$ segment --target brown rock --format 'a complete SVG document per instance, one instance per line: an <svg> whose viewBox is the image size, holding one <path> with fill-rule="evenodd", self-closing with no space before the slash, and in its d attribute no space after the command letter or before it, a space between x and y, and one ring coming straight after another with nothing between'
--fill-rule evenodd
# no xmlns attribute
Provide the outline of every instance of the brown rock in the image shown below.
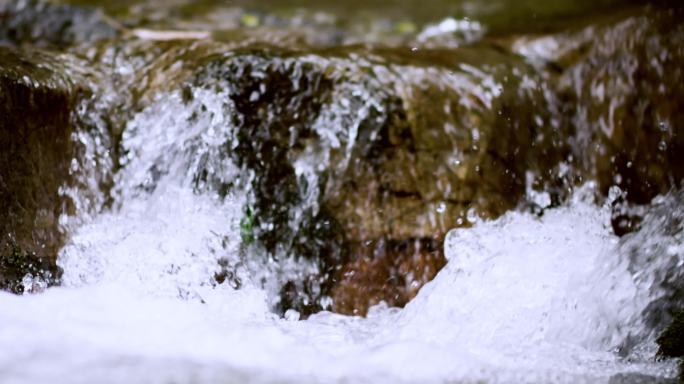
<svg viewBox="0 0 684 384"><path fill-rule="evenodd" d="M51 284L58 280L60 272L55 263L58 251L63 241L63 235L60 231L58 220L66 202L59 194L59 189L69 179L69 168L71 163L73 126L71 116L77 89L59 60L53 56L37 52L20 51L0 47L0 149L0 243L0 289L22 292L21 279L27 273L44 277Z"/></svg>

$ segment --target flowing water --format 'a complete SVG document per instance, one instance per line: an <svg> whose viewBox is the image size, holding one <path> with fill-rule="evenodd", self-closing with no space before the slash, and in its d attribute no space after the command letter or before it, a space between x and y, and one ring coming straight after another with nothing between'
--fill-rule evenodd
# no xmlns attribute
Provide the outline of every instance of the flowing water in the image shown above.
<svg viewBox="0 0 684 384"><path fill-rule="evenodd" d="M70 179L58 191L75 205L57 218L66 238L56 261L63 270L60 286L47 288L43 277L28 274L23 278L24 296L0 292L0 383L476 383L675 383L678 369L674 360L655 360L657 332L663 329L661 312L673 302L684 273L684 193L672 190L652 201L638 231L618 238L610 221L622 192L616 187L603 199L598 182L586 181L566 194L565 200L532 186L535 176L530 170L523 199L536 209L520 204L497 218L483 218L472 208L442 240L447 264L401 309L379 302L363 317L334 313L329 289L315 284L311 296L322 311L310 314L282 306L282 286L325 272L318 260L295 255L298 230L321 210L322 185L352 166L365 141L373 142L394 113L421 96L415 85L436 84L442 98L461 97L436 108L448 115L455 109L471 120L439 121L447 132L457 124L476 127L463 137L468 150L455 150L450 164L435 164L435 172L458 167L493 135L476 128L498 104L509 78L487 63L477 68L467 62L484 51L482 60L503 60L492 50L458 51L456 70L449 69L450 54L417 53L409 59L388 47L407 42L388 39L387 51L354 47L340 53L315 50L310 54L266 48L263 57L218 30L214 31L218 44L188 43L158 55L159 45L127 41L133 54L118 44L75 48L69 55L79 67L85 59L101 64L92 97L79 101L73 141L83 149L70 160ZM453 49L482 38L486 25L499 34L504 22L512 31L529 30L501 18L524 12L526 1L517 6L501 0L474 12L484 24L469 19L437 18L409 40L422 48ZM262 126L248 119L268 121L267 134L285 136L296 197L284 202L262 190L263 147L249 146L251 136L263 135ZM553 109L558 102L544 81L513 64L505 69L518 78L513 98L532 101L536 109ZM559 52L535 39L520 39L518 49L528 63ZM583 15L592 7L588 2L553 2L538 16ZM187 11L184 26L195 27L230 14L206 15L203 7L216 6L208 0ZM252 212L244 209L267 199L274 212L285 212L285 224L270 216L252 227ZM352 26L344 44L376 42L369 30ZM404 7L417 11L415 24L436 18L411 0ZM539 112L533 122L558 129L562 123ZM274 234L280 243L271 250L252 238ZM168 22L151 14L142 24L151 28ZM451 13L467 12L469 2L453 2ZM379 0L364 8L371 14L388 6ZM448 214L446 199L435 203L437 216ZM572 165L560 162L553 174L562 177ZM347 15L331 3L318 11ZM262 0L255 9L277 10L278 6ZM313 115L301 129L297 111ZM146 11L158 3L130 1ZM260 106L245 111L244 98ZM253 22L242 13L237 24ZM448 40L433 40L447 29ZM433 2L442 14L447 5ZM273 83L284 92L267 90ZM280 104L299 110L278 110ZM308 91L325 95L309 98Z"/></svg>
<svg viewBox="0 0 684 384"><path fill-rule="evenodd" d="M594 204L591 184L577 191L572 201L541 216L514 211L498 219L451 231L444 242L448 264L403 310L376 305L365 318L321 312L302 322L292 309L279 318L271 310L281 279L308 268L295 261L276 263L266 258L248 257L240 245L240 221L244 196L238 190L222 198L215 193L197 193L192 179L195 170L204 158L225 177L240 175L229 159L220 160L216 148L234 138L224 129L222 95L198 93L194 99L212 111L188 127L185 114L194 109L184 105L179 94L169 94L130 120L123 144L127 154L116 188L120 203L116 208L80 221L57 261L64 269L63 286L32 297L0 293L0 346L0 369L3 383L38 382L425 382L606 382L634 373L665 377L675 376L675 363L653 362L653 336L641 321L642 310L658 295L658 286L638 283L617 237L611 232L609 207ZM642 342L625 358L616 353L629 335L640 335ZM220 265L231 267L233 284L216 285L212 279ZM150 180L151 163L161 168L156 180ZM659 274L658 264L648 273Z"/></svg>
<svg viewBox="0 0 684 384"><path fill-rule="evenodd" d="M541 217L513 212L498 220L451 232L446 240L447 266L402 310L379 305L372 308L366 319L321 312L302 322L291 312L280 318L270 311L269 292L255 283L247 265L240 274L241 289L207 284L220 256L239 262L236 195L223 201L196 195L172 179L151 196L129 198L118 212L103 214L79 228L59 258L65 270L64 286L30 298L0 294L1 345L0 364L4 382L332 382L608 382L618 374L637 373L669 377L675 375L674 363L654 363L652 338L628 359L615 353L627 335L647 332L639 318L655 288L638 285L609 228L609 211L580 198Z"/></svg>

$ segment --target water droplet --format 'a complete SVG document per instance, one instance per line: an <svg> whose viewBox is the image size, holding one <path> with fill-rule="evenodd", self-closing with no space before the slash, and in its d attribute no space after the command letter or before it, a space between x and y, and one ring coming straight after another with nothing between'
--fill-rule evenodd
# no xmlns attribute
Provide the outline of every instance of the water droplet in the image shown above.
<svg viewBox="0 0 684 384"><path fill-rule="evenodd" d="M284 317L285 319L289 321L298 321L300 318L300 313L297 311L293 309L289 309L285 312Z"/></svg>
<svg viewBox="0 0 684 384"><path fill-rule="evenodd" d="M660 141L658 145L658 149L661 151L666 151L667 149L667 143L664 141Z"/></svg>
<svg viewBox="0 0 684 384"><path fill-rule="evenodd" d="M621 189L617 186L612 186L609 188L608 195L608 202L611 204L617 200L622 194L623 193Z"/></svg>
<svg viewBox="0 0 684 384"><path fill-rule="evenodd" d="M470 208L467 212L467 220L471 223L477 223L477 222L479 218L475 209L474 208Z"/></svg>

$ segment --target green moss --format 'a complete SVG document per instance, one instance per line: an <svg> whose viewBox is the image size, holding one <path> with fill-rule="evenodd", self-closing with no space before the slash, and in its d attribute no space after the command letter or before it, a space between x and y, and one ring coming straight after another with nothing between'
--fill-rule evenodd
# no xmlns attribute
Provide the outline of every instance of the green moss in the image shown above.
<svg viewBox="0 0 684 384"><path fill-rule="evenodd" d="M240 20L242 25L246 27L251 27L249 28L258 27L260 24L260 20L258 16L253 14L247 13L246 13L241 16Z"/></svg>
<svg viewBox="0 0 684 384"><path fill-rule="evenodd" d="M244 245L249 245L253 243L255 239L254 234L254 216L252 211L250 207L247 207L246 210L245 215L242 219L240 223L240 228L241 238Z"/></svg>
<svg viewBox="0 0 684 384"><path fill-rule="evenodd" d="M396 23L394 28L397 33L404 34L411 34L416 32L418 28L417 27L412 21L407 20Z"/></svg>
<svg viewBox="0 0 684 384"><path fill-rule="evenodd" d="M680 310L674 314L673 320L669 327L658 337L657 342L660 347L658 353L659 356L674 357L680 357L684 356L684 310Z"/></svg>

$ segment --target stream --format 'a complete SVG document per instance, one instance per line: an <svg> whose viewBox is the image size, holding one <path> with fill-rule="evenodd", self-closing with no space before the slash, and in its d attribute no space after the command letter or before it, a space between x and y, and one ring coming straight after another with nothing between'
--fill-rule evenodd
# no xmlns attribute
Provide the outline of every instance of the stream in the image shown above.
<svg viewBox="0 0 684 384"><path fill-rule="evenodd" d="M175 1L0 0L0 365L0 383L676 383L683 377L679 361L659 354L658 338L684 306L684 10L677 2L534 0L461 1Z"/></svg>

